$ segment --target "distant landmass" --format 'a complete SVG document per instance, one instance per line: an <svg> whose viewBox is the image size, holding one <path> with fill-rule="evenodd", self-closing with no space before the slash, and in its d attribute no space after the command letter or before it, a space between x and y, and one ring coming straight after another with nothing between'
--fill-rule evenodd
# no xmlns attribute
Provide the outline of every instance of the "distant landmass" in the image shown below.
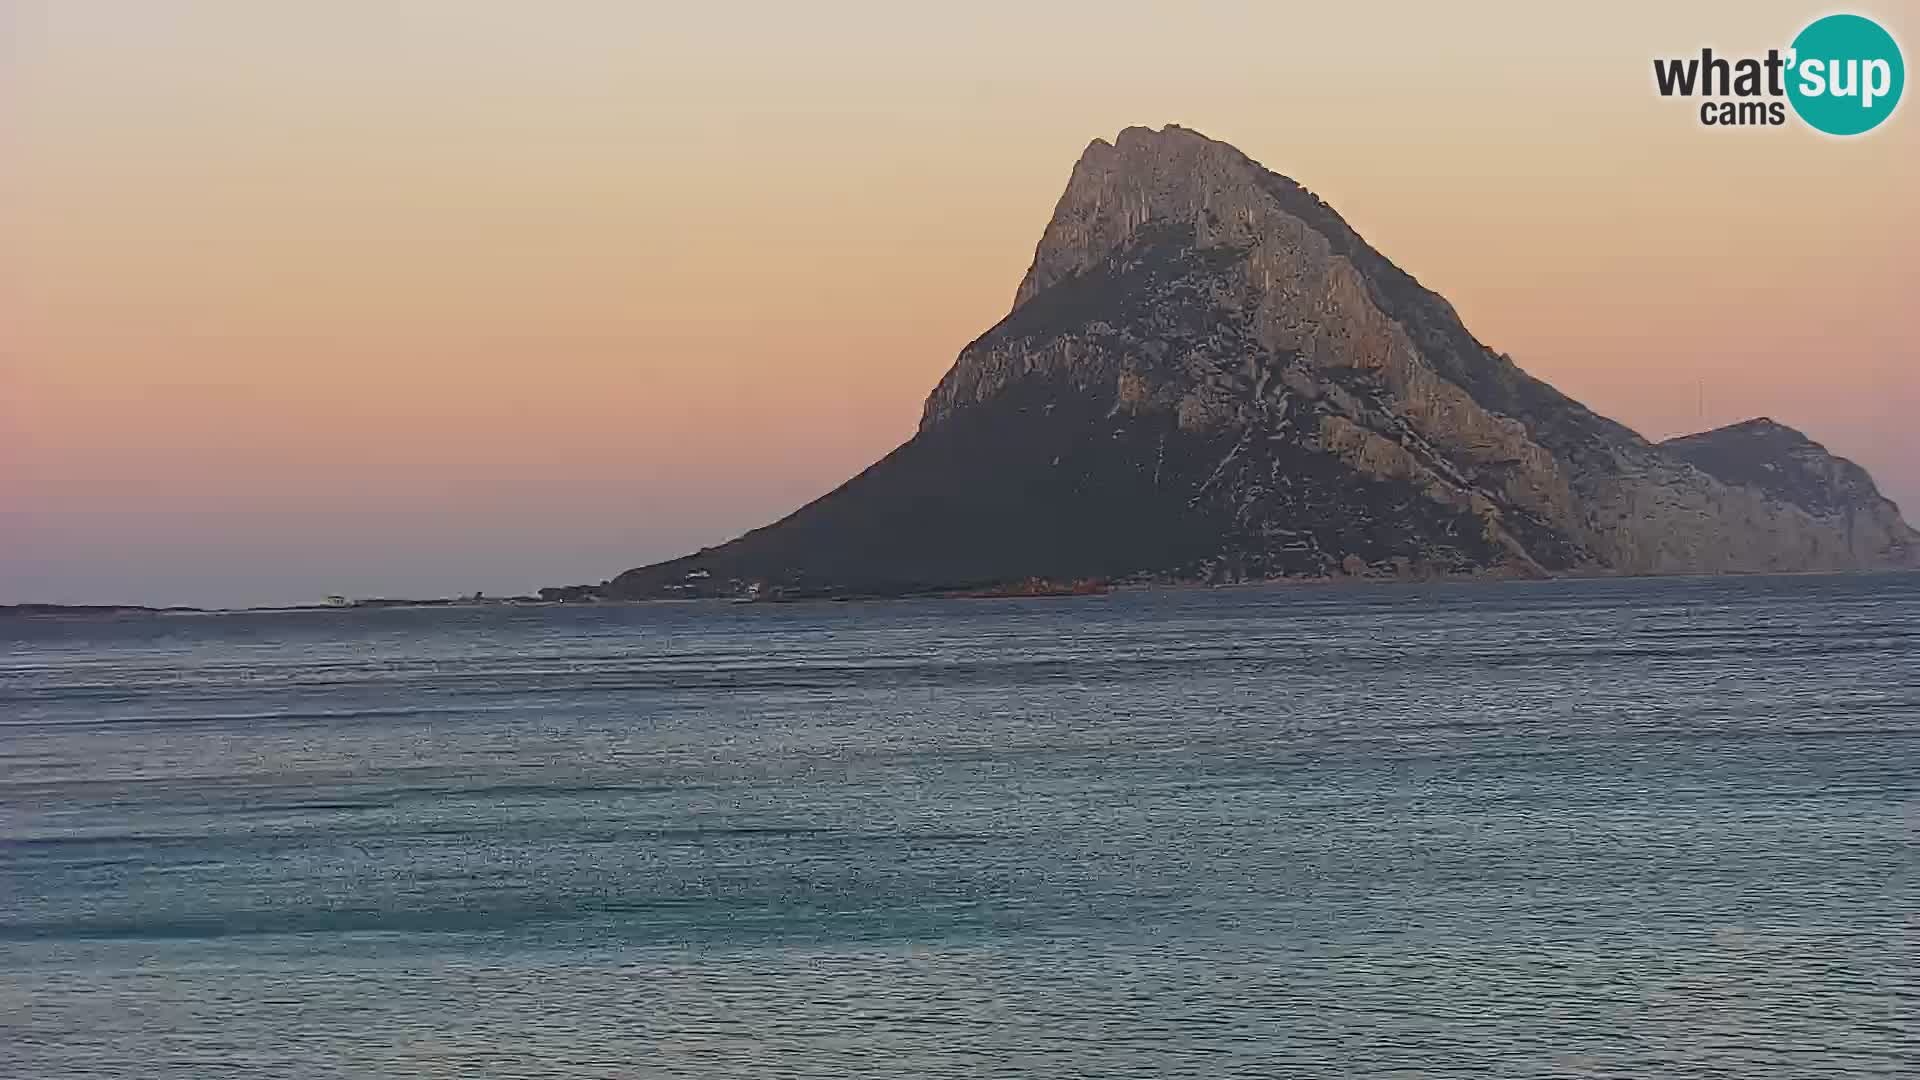
<svg viewBox="0 0 1920 1080"><path fill-rule="evenodd" d="M962 590L1072 591L1093 582L1817 571L1914 566L1920 539L1862 469L1788 427L1763 419L1656 444L1565 396L1473 338L1449 304L1378 253L1313 193L1220 142L1173 125L1092 142L1076 165L1007 316L966 348L927 399L917 434L859 475L784 519L717 547L626 572L603 584L550 591L556 599L892 594Z"/></svg>
<svg viewBox="0 0 1920 1080"><path fill-rule="evenodd" d="M203 613L205 609L193 607L156 607L140 605L81 605L42 603L23 603L19 604L0 604L0 617L63 615L121 615L187 613Z"/></svg>
<svg viewBox="0 0 1920 1080"><path fill-rule="evenodd" d="M542 590L543 594L560 595L491 597L480 593L452 598L395 598L379 597L351 599L341 596L331 596L319 603L221 608L111 604L66 604L42 603L0 604L0 617L53 616L99 616L291 612L436 607L520 605L587 599L586 595L564 590Z"/></svg>

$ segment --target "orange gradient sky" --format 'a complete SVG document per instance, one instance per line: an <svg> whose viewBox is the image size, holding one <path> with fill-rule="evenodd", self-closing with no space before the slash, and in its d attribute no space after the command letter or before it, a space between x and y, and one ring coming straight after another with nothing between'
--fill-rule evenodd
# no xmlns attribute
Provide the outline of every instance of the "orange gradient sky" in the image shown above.
<svg viewBox="0 0 1920 1080"><path fill-rule="evenodd" d="M586 581L737 534L824 492L911 434L922 398L964 344L1002 316L1073 162L1087 142L1133 124L1181 123L1228 142L1322 194L1386 255L1453 301L1476 336L1592 406L1657 437L1766 413L1867 464L1888 494L1920 512L1919 114L1911 100L1875 134L1837 141L1800 127L1715 131L1652 90L1652 57L1784 47L1820 5L1627 3L1579 13L1554 4L966 4L661 5L629 2L0 2L0 601L307 602L327 593L431 595ZM1914 55L1920 10L1893 4L1852 9L1879 18Z"/></svg>

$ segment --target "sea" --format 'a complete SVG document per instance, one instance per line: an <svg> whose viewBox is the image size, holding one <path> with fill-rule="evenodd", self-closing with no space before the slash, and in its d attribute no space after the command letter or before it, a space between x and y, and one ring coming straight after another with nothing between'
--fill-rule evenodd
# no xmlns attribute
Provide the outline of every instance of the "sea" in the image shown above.
<svg viewBox="0 0 1920 1080"><path fill-rule="evenodd" d="M0 619L0 1077L1318 1078L1613 1077L1920 1077L1920 575L1862 575L1126 591L1094 597L784 604L683 603Z"/></svg>

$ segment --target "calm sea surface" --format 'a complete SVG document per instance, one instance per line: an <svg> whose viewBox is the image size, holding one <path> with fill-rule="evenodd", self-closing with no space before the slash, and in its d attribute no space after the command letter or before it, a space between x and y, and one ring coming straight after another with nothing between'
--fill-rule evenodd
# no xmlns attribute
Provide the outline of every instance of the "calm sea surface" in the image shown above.
<svg viewBox="0 0 1920 1080"><path fill-rule="evenodd" d="M1238 589L1029 601L416 610L9 620L0 624L0 1077L143 1077L1778 1077L1920 1076L1920 575L1462 586Z"/></svg>

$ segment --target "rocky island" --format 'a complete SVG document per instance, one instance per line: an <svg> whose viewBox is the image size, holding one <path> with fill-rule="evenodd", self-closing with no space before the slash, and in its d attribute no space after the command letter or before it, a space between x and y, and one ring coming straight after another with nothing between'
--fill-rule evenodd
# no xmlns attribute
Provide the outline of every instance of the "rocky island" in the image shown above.
<svg viewBox="0 0 1920 1080"><path fill-rule="evenodd" d="M1763 419L1656 444L1560 393L1475 339L1446 301L1387 260L1312 192L1225 144L1172 125L1094 141L1079 158L1006 317L965 348L927 399L917 434L854 478L783 519L715 548L626 572L579 595L623 599L675 596L878 595L986 589L1012 582L1240 581L1291 577L1727 573L1912 567L1920 540L1862 469L1789 428Z"/></svg>

